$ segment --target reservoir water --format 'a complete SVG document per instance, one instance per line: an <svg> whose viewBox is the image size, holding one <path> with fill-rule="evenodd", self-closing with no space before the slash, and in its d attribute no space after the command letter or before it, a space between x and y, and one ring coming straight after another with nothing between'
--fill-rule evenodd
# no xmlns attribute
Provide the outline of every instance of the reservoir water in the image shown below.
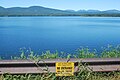
<svg viewBox="0 0 120 80"><path fill-rule="evenodd" d="M54 51L61 51L69 53L74 53L76 49L80 48L81 46L83 47L87 47L87 46L91 49L96 49L99 51L102 49L100 48L106 46L109 44L113 45L117 45L120 44L120 17L0 17L0 56L7 58L8 58L11 56L19 55L20 53L20 48L24 48L28 49L30 48L36 52L36 53L41 54L41 52L43 52L47 50Z"/></svg>

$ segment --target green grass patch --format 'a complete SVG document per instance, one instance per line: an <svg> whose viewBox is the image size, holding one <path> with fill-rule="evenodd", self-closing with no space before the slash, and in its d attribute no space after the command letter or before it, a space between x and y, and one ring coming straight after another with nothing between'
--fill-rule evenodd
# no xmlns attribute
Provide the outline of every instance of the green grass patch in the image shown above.
<svg viewBox="0 0 120 80"><path fill-rule="evenodd" d="M93 72L89 70L88 72L87 68L89 68L85 65L83 65L79 63L79 67L80 69L77 74L76 72L75 75L70 77L58 77L54 75L56 74L52 73L49 72L45 74L35 74L37 75L32 74L18 75L4 74L0 76L0 80L120 80L120 72L116 72L102 73ZM29 59L37 61L41 59L47 59L64 58L120 58L120 47L119 45L115 47L114 47L110 45L108 47L104 48L103 49L103 50L100 55L97 55L97 51L95 50L91 51L90 49L86 48L81 48L77 50L75 54L71 54L62 52L58 53L60 52L56 51L52 53L49 51L44 52L40 55L36 55L38 54L33 52L35 51L29 50L29 55L26 56L26 52L25 50L21 50L21 55L17 57L12 56L11 59ZM2 59L1 57L0 59Z"/></svg>

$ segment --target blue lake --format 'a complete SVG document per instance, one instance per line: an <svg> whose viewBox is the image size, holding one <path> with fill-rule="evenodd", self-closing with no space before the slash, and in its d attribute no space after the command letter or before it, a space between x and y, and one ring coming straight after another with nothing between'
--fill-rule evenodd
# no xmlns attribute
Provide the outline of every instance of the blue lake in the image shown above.
<svg viewBox="0 0 120 80"><path fill-rule="evenodd" d="M99 51L102 49L100 48L106 46L109 44L113 45L117 45L120 44L120 17L76 17L0 17L0 56L5 57L7 58L11 56L15 56L20 54L20 48L24 48L28 49L30 48L39 54L43 51L49 50L52 51L61 51L69 53L74 53L77 48L83 47L87 47L88 46L92 51L92 49L96 49Z"/></svg>

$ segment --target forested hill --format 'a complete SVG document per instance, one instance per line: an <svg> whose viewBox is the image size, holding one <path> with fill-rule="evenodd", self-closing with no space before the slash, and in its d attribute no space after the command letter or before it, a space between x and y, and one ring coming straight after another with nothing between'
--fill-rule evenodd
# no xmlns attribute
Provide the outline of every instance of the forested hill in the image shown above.
<svg viewBox="0 0 120 80"><path fill-rule="evenodd" d="M32 6L27 8L22 7L18 7L6 8L0 7L0 16L39 16L52 15L65 15L72 14L67 11L64 11L55 9L47 8L39 6Z"/></svg>
<svg viewBox="0 0 120 80"><path fill-rule="evenodd" d="M62 10L47 8L39 6L32 6L30 7L14 7L8 8L0 7L0 16L107 16L120 17L120 11L118 10L109 10L105 11L93 10L80 10L76 11L72 10Z"/></svg>

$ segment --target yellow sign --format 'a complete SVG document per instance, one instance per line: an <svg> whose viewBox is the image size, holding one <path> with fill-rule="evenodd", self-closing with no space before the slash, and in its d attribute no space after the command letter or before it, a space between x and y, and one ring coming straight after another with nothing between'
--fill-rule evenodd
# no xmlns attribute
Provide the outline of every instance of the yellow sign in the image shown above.
<svg viewBox="0 0 120 80"><path fill-rule="evenodd" d="M74 74L74 63L72 62L57 62L56 65L56 76L73 76Z"/></svg>

